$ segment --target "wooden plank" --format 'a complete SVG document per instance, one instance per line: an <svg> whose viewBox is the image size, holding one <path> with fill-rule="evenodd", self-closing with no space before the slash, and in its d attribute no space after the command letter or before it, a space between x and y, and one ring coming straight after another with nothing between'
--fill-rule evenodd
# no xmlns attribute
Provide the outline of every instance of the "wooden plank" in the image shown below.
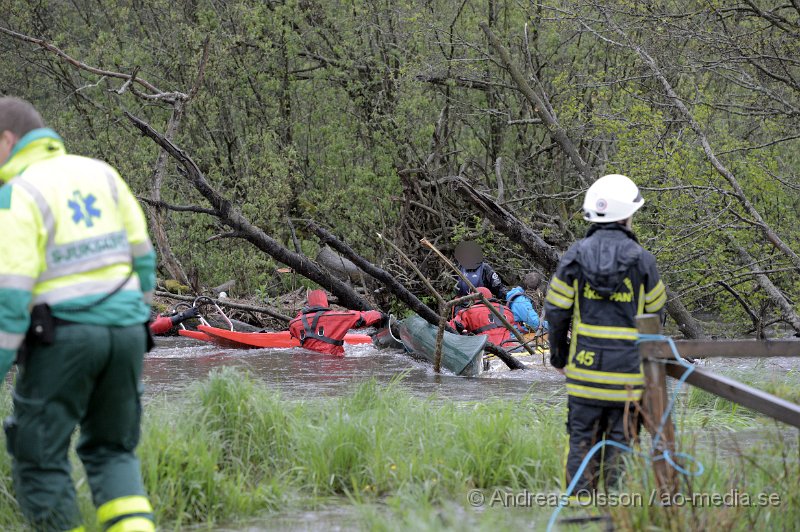
<svg viewBox="0 0 800 532"><path fill-rule="evenodd" d="M657 446L652 449L652 456L661 456L665 450L674 455L674 427L671 416L667 416L662 428L660 424L668 403L665 364L658 360L656 355L662 352L665 345L657 342L641 342L638 347L642 362L642 367L645 379L645 385L641 402L643 411L643 419L646 429L655 437L660 428L659 438ZM656 486L660 493L674 495L677 490L677 480L676 471L663 460L652 460L656 482ZM661 334L661 323L658 315L647 314L635 317L638 332L642 334Z"/></svg>
<svg viewBox="0 0 800 532"><path fill-rule="evenodd" d="M695 358L725 357L736 358L796 357L800 355L800 339L796 340L775 340L767 341L745 340L678 340L674 342L681 356ZM667 344L662 344L663 348L649 355L659 358L674 358ZM659 342L646 342L657 344Z"/></svg>
<svg viewBox="0 0 800 532"><path fill-rule="evenodd" d="M686 382L704 390L800 429L800 406L763 391L754 388L729 378L711 373L701 369L697 368L687 377ZM678 380L687 369L677 365L666 365L668 374Z"/></svg>

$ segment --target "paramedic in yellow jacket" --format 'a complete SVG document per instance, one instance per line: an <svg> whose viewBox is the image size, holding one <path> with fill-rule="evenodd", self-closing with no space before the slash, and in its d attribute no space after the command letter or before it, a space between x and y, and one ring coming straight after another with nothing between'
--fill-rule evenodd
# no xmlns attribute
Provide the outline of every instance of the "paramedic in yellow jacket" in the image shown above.
<svg viewBox="0 0 800 532"><path fill-rule="evenodd" d="M16 355L18 366L13 415L4 421L17 501L34 530L83 530L71 477L68 450L74 427L81 426L77 452L84 465L100 524L109 532L154 531L153 512L143 488L139 462L134 452L139 440L142 359L147 347L146 325L155 277L155 258L142 210L124 181L112 167L101 161L66 153L62 139L53 131L44 127L40 115L27 101L4 96L0 101L0 214L0 374L6 375Z"/></svg>
<svg viewBox="0 0 800 532"><path fill-rule="evenodd" d="M642 248L631 229L632 216L644 203L637 186L626 176L612 173L599 179L588 189L583 205L586 220L592 222L586 237L569 248L561 259L546 296L545 310L550 326L551 364L565 372L568 398L568 415L569 449L566 467L566 479L569 484L591 446L604 439L628 444L638 428L630 418L635 409L632 403L640 400L644 383L636 340L635 317L640 314L661 312L666 301L665 285L661 282L654 256ZM611 486L618 480L617 447L607 446L604 451L605 479ZM596 487L598 454L576 483L574 495Z"/></svg>

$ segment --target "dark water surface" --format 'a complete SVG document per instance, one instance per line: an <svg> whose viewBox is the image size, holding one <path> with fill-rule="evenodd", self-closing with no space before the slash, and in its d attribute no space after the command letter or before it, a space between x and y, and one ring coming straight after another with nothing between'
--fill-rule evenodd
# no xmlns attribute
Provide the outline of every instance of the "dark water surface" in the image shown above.
<svg viewBox="0 0 800 532"><path fill-rule="evenodd" d="M370 345L346 346L346 357L338 357L316 353L299 348L289 349L257 349L247 350L223 348L184 337L156 338L156 348L146 356L144 371L145 394L150 396L178 392L193 382L205 378L213 369L228 366L245 369L288 398L330 397L348 393L356 383L372 378L380 382L387 382L405 372L403 383L412 393L426 397L434 394L447 399L470 401L492 398L520 398L528 393L543 399L564 397L563 377L552 369L543 367L539 356L527 371L505 372L498 361L491 363L494 369L477 378L467 378L450 375L436 375L430 364L417 361L397 349L380 350Z"/></svg>
<svg viewBox="0 0 800 532"><path fill-rule="evenodd" d="M288 397L304 398L339 396L351 390L353 385L370 378L386 383L404 373L403 384L413 393L426 397L434 394L448 399L470 401L492 398L520 398L527 394L544 399L565 400L564 378L552 368L543 366L541 356L523 358L528 367L525 371L509 372L499 360L492 360L492 369L477 378L458 377L451 374L436 375L430 364L415 360L400 350L392 349L380 350L370 345L346 346L346 357L338 357L316 353L299 348L289 349L254 349L248 350L224 348L183 337L161 337L156 339L156 348L145 357L144 379L147 396L178 392L191 383L206 377L213 369L228 366L245 369ZM718 358L698 361L698 367L733 376L778 376L800 371L800 356L795 358L731 359Z"/></svg>

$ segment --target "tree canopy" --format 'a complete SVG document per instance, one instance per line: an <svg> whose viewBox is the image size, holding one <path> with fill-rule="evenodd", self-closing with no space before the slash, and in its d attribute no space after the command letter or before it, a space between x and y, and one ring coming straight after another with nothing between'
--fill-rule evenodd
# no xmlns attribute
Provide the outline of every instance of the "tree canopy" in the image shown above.
<svg viewBox="0 0 800 532"><path fill-rule="evenodd" d="M424 236L448 252L463 238L476 238L507 283L516 283L529 270L550 274L553 264L521 244L512 232L499 230L458 185L462 179L524 223L554 253L563 250L586 230L580 211L583 193L595 177L620 172L637 181L647 202L633 222L644 246L655 254L673 299L700 317L721 315L747 334L780 322L800 332L794 301L800 296L800 230L796 221L800 200L800 4L773 0L696 1L490 0L363 1L279 0L112 0L4 0L0 24L0 92L30 99L75 153L99 157L116 166L145 204L158 247L163 275L213 285L234 277L242 291L267 295L286 290L287 278L276 273L279 263L243 241L208 210L208 203L178 164L138 131L124 113L138 117L190 155L205 179L262 232L287 247L313 257L319 245L314 235L288 220L312 218L423 295L426 290L375 234L382 233L403 248L444 291L450 289L450 276L418 242Z"/></svg>

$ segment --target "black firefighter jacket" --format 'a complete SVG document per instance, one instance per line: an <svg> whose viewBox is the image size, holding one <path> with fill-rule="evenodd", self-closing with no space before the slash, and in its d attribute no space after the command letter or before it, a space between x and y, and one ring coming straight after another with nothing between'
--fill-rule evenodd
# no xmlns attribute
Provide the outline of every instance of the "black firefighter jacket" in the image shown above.
<svg viewBox="0 0 800 532"><path fill-rule="evenodd" d="M592 225L585 238L574 244L563 256L549 286L545 308L550 327L551 362L554 367L565 369L568 395L584 402L605 404L637 401L641 398L644 381L636 341L635 316L645 313L660 313L666 301L665 287L660 279L654 256L643 249L631 231L617 223Z"/></svg>

